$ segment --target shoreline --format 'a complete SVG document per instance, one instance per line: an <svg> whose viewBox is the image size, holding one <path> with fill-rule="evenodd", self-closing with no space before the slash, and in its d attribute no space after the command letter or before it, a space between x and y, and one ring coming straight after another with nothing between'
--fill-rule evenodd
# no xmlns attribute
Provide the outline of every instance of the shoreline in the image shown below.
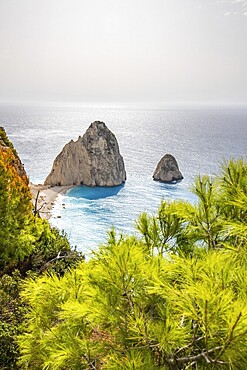
<svg viewBox="0 0 247 370"><path fill-rule="evenodd" d="M34 208L36 203L36 208L41 218L49 220L51 217L52 210L56 200L58 194L65 195L68 190L74 187L75 186L53 186L55 187L48 186L41 184L36 184L30 183L30 189L32 196L32 201L34 206ZM37 200L37 196L38 194L38 198Z"/></svg>

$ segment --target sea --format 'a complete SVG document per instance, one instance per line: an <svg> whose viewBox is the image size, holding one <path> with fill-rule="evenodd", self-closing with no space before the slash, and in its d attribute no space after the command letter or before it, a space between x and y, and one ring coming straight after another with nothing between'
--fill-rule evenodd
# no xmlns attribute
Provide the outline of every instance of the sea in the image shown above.
<svg viewBox="0 0 247 370"><path fill-rule="evenodd" d="M208 175L213 177L219 173L221 164L226 160L241 158L247 161L247 107L233 106L192 106L156 108L116 106L89 106L77 104L47 104L0 104L0 125L5 127L7 134L17 150L31 182L36 184L43 183L50 171L54 160L66 143L83 135L91 122L98 120L105 122L107 126L115 135L119 144L120 152L124 159L128 179L124 185L111 188L97 188L79 187L71 189L64 195L59 195L55 203L50 221L53 226L65 231L71 244L86 255L108 241L108 231L114 227L117 234L139 234L136 225L138 218L143 211L154 216L162 200L180 199L195 202L196 198L191 191L192 184L197 176ZM185 179L175 184L165 184L153 181L152 175L158 162L166 154L173 154Z"/></svg>

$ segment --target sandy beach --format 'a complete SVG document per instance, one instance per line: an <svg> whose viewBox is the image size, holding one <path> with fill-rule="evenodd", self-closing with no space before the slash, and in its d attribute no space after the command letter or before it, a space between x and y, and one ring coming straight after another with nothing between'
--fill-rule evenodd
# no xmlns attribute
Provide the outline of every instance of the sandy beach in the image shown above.
<svg viewBox="0 0 247 370"><path fill-rule="evenodd" d="M34 184L30 183L30 189L32 194L34 207L36 204L36 208L41 218L48 219L51 217L51 212L58 194L64 194L73 186L56 186L54 187L46 186L42 184ZM38 194L38 199L37 197Z"/></svg>

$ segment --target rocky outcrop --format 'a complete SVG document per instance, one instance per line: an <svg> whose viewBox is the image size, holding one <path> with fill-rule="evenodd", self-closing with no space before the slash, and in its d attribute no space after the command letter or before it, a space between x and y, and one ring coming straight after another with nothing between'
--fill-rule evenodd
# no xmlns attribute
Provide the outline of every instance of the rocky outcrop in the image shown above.
<svg viewBox="0 0 247 370"><path fill-rule="evenodd" d="M168 154L166 154L159 162L154 172L153 177L154 180L162 182L174 182L179 181L183 179L183 177L179 169L178 164L176 160L172 155Z"/></svg>
<svg viewBox="0 0 247 370"><path fill-rule="evenodd" d="M126 173L123 159L119 151L119 147L115 136L107 127L104 122L94 121L89 127L84 135L75 142L73 140L66 144L61 152L56 158L53 164L52 170L45 180L45 185L55 186L74 185L99 186L115 186L123 183L126 179Z"/></svg>
<svg viewBox="0 0 247 370"><path fill-rule="evenodd" d="M4 151L11 150L12 153L14 158L13 161L13 165L15 168L18 174L25 182L26 183L28 183L28 179L23 165L13 145L10 141L7 136L4 128L2 127L0 127L0 149Z"/></svg>

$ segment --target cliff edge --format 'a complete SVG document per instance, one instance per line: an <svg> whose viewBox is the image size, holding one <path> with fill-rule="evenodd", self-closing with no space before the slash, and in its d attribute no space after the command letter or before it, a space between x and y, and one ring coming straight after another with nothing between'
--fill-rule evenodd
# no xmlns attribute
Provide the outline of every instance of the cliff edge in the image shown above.
<svg viewBox="0 0 247 370"><path fill-rule="evenodd" d="M114 186L122 184L126 179L126 173L123 158L120 154L117 140L115 136L107 127L104 122L96 121L89 126L83 137L79 137L77 141L71 141L65 145L61 152L54 161L52 169L45 181L44 185L55 186L83 185L90 186Z"/></svg>
<svg viewBox="0 0 247 370"><path fill-rule="evenodd" d="M18 175L23 179L26 184L28 184L28 180L26 172L22 163L13 145L8 138L6 133L4 127L0 127L0 149L4 151L11 150L11 153L12 151L14 157L13 164L16 170Z"/></svg>

